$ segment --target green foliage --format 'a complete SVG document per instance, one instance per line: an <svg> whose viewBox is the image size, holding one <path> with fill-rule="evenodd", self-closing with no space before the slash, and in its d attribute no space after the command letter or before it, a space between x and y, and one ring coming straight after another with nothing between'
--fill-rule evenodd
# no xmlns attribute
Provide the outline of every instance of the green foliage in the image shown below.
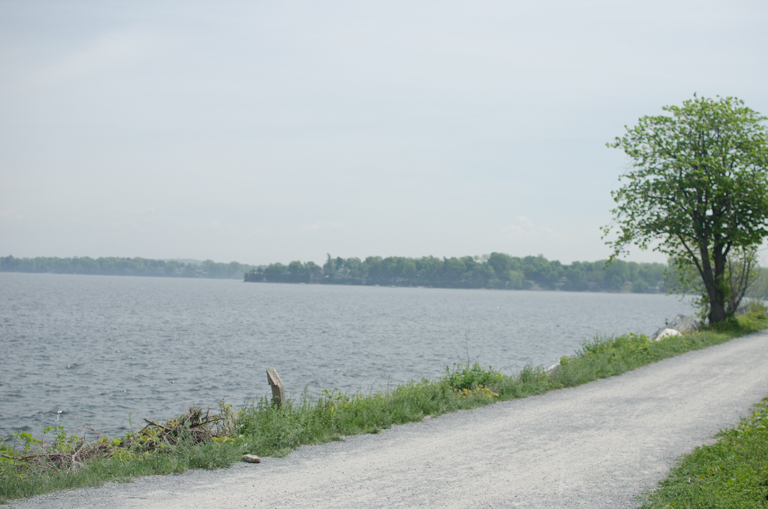
<svg viewBox="0 0 768 509"><path fill-rule="evenodd" d="M756 407L752 415L742 420L739 425L732 429L721 431L718 442L710 446L697 447L694 452L682 458L666 479L661 482L659 489L647 495L643 509L664 508L768 508L768 398Z"/></svg>
<svg viewBox="0 0 768 509"><path fill-rule="evenodd" d="M710 327L702 331L651 342L644 337L632 334L615 337L596 337L583 343L573 355L563 357L556 371L550 374L540 367L526 366L515 376L506 376L490 367L454 365L441 379L412 381L389 390L373 390L351 394L327 389L318 400L302 395L296 400L289 399L279 409L264 397L234 413L229 405L220 404L220 414L209 420L212 432L192 431L199 428L188 424L205 421L207 415L193 413L164 422L164 428L181 430L172 440L158 431L160 426L111 441L105 437L90 446L102 453L85 458L82 465L29 463L24 459L37 450L68 452L85 444L83 439L65 433L61 427L46 429L43 440L26 433L17 433L12 445L0 441L0 485L0 502L61 489L99 485L108 481L125 481L138 476L178 473L191 468L218 468L230 465L246 453L281 456L304 444L318 444L361 433L376 433L393 425L419 421L427 417L490 404L496 401L521 398L620 374L658 360L723 342L759 329L768 328L768 316L756 311L743 317Z"/></svg>
<svg viewBox="0 0 768 509"><path fill-rule="evenodd" d="M413 258L399 257L369 257L362 261L357 258L329 258L322 268L312 262L292 262L287 266L280 263L271 264L264 268L257 268L246 274L244 279L248 282L270 282L362 285L417 286L459 288L491 288L520 290L537 286L543 289L573 291L621 291L630 289L639 293L665 291L663 282L666 266L658 263L642 263L616 261L606 268L606 261L588 262L575 262L570 265L562 265L558 260L550 261L542 256L519 258L500 253L493 253L485 257L438 258L432 257Z"/></svg>
<svg viewBox="0 0 768 509"><path fill-rule="evenodd" d="M766 305L765 301L760 299L750 299L747 304L748 314L754 317L758 317L765 316L768 312L768 305Z"/></svg>
<svg viewBox="0 0 768 509"><path fill-rule="evenodd" d="M667 337L661 341L650 341L643 335L628 334L616 337L608 337L598 336L583 343L573 356L563 357L557 370L549 377L550 387L565 387L578 385L594 380L618 375L645 365L693 350L704 348L762 329L768 328L768 316L748 314L743 317L705 327L703 330L678 336Z"/></svg>
<svg viewBox="0 0 768 509"><path fill-rule="evenodd" d="M96 485L107 480L119 480L139 475L179 472L191 468L217 468L228 465L238 458L238 451L228 434L232 433L234 416L230 406L221 402L219 414L210 415L210 411L192 407L189 412L160 424L152 423L136 433L132 432L121 438L98 437L95 441L67 433L62 426L45 428L39 440L29 433L17 432L6 441L0 439L0 501L70 487Z"/></svg>
<svg viewBox="0 0 768 509"><path fill-rule="evenodd" d="M84 462L83 466L78 468L37 468L21 469L0 464L0 504L16 498L29 497L54 491L83 487L97 486L110 481L126 482L135 477L180 473L193 468L205 468L209 469L226 467L238 460L241 454L239 449L229 444L222 445L214 442L193 445L183 441L168 450L165 454L155 453L123 455L118 454L106 457L95 457Z"/></svg>
<svg viewBox="0 0 768 509"><path fill-rule="evenodd" d="M709 301L709 321L714 322L724 321L727 316L725 305L729 289L725 276L729 252L759 245L768 233L768 130L760 123L767 118L744 106L743 102L734 98L707 99L695 96L680 106L667 106L662 109L672 115L646 116L609 146L622 149L633 161L633 168L621 177L625 184L612 194L617 206L612 211L614 222L603 228L604 237L617 233L618 237L607 242L614 250L614 258L633 243L644 249L655 243L654 250L665 253L682 267L695 266Z"/></svg>
<svg viewBox="0 0 768 509"><path fill-rule="evenodd" d="M475 400L465 401L457 398L451 387L444 383L421 380L401 385L390 391L372 391L366 394L347 394L337 390L327 391L317 401L303 395L298 401L289 400L280 408L276 408L265 398L245 408L238 414L236 431L239 442L247 452L263 455L284 455L302 444L314 444L337 440L342 436L364 433L376 433L393 425L422 420L425 415L437 415L463 408L471 408L478 405Z"/></svg>
<svg viewBox="0 0 768 509"><path fill-rule="evenodd" d="M28 467L31 459L36 459L41 455L70 455L83 443L84 439L75 435L67 433L62 426L49 426L44 429L41 438L35 438L31 433L18 431L9 437L8 442L0 438L0 473L9 468L16 467Z"/></svg>
<svg viewBox="0 0 768 509"><path fill-rule="evenodd" d="M768 299L768 268L758 268L758 275L754 284L747 289L747 296L760 299Z"/></svg>
<svg viewBox="0 0 768 509"><path fill-rule="evenodd" d="M286 265L277 262L260 268L234 262L227 264L207 260L199 264L137 258L17 258L10 256L0 259L0 272L19 272L207 278L242 278L247 282L311 283L331 284L415 286L458 288L489 288L521 290L533 287L571 291L622 291L630 288L636 292L656 292L666 290L663 283L666 266L658 263L636 263L617 260L606 269L606 261L576 262L570 265L562 265L558 260L550 261L542 256L519 258L500 253L493 253L485 257L437 258L369 257L364 260L356 258L330 258L322 267L312 262L293 261Z"/></svg>
<svg viewBox="0 0 768 509"><path fill-rule="evenodd" d="M88 257L58 258L54 257L18 258L11 256L0 258L0 272L58 273L65 274L110 275L149 276L158 277L222 278L237 279L243 278L245 273L254 267L236 262L224 263L218 263L211 260L206 260L198 264L171 260L156 260L139 258L104 257L95 259Z"/></svg>
<svg viewBox="0 0 768 509"><path fill-rule="evenodd" d="M455 362L453 370L446 366L446 374L445 379L449 385L455 390L472 390L479 386L494 387L500 383L504 377L502 373L494 370L491 366L485 368L476 363L471 366L468 363L465 367Z"/></svg>

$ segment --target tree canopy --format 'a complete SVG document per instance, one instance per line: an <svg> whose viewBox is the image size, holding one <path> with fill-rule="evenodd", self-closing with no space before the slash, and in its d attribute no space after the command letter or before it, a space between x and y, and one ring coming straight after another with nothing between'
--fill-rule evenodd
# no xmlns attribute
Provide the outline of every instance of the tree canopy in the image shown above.
<svg viewBox="0 0 768 509"><path fill-rule="evenodd" d="M694 266L703 284L710 322L724 321L728 315L725 305L729 296L729 285L725 279L729 254L759 245L768 232L768 147L764 117L744 105L743 101L732 97L709 99L695 96L681 105L662 108L668 115L646 116L607 146L622 149L633 161L631 169L621 176L622 187L611 193L617 205L612 211L614 221L602 229L614 251L612 260L634 243L644 250L653 245L654 250L667 254L677 264Z"/></svg>
<svg viewBox="0 0 768 509"><path fill-rule="evenodd" d="M209 260L198 262L187 262L176 260L158 260L141 258L107 257L94 258L82 257L61 258L55 257L16 258L12 256L0 257L0 272L20 272L107 275L143 276L162 277L221 278L240 279L248 271L256 267L236 262L224 263L219 263Z"/></svg>
<svg viewBox="0 0 768 509"><path fill-rule="evenodd" d="M455 288L536 289L575 291L601 291L646 293L666 290L664 279L667 266L659 263L637 263L618 260L606 268L606 261L580 262L565 265L556 260L548 260L542 256L515 257L495 252L489 255L440 258L429 256L419 258L370 256L363 260L356 258L329 257L322 267L312 262L295 261L288 264L276 263L254 269L244 276L246 282L265 282L397 286L417 286Z"/></svg>
<svg viewBox="0 0 768 509"><path fill-rule="evenodd" d="M41 257L33 258L0 257L0 272L19 272L197 278L230 278L256 282L303 283L352 285L421 286L455 288L538 289L573 291L602 291L643 293L665 291L664 274L668 266L657 263L640 263L617 261L606 268L605 260L593 262L577 262L567 265L539 256L514 257L503 253L493 253L489 255L440 258L429 256L420 258L371 256L364 259L355 258L329 257L323 267L311 261L293 261L287 264L278 263L256 266L237 263L219 263L208 260L200 262L193 261L111 257L101 258L78 257L70 258Z"/></svg>

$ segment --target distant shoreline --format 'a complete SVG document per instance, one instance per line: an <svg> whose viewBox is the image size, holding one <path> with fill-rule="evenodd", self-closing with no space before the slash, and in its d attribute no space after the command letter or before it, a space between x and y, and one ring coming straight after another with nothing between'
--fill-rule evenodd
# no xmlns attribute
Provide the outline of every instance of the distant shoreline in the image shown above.
<svg viewBox="0 0 768 509"><path fill-rule="evenodd" d="M92 258L86 257L61 258L55 257L17 258L11 256L0 258L0 272L41 273L92 275L159 277L228 279L242 279L247 271L254 270L256 266L236 262L219 263L208 260L200 262L189 260L158 260L141 258L109 257Z"/></svg>
<svg viewBox="0 0 768 509"><path fill-rule="evenodd" d="M312 262L293 261L286 265L279 263L254 268L244 274L244 282L268 282L380 286L480 289L541 290L558 290L582 292L639 293L664 293L669 289L665 284L665 276L670 267L657 263L640 263L615 260L609 264L606 259L593 262L576 262L565 265L556 260L551 261L542 256L515 257L495 252L488 255L445 258L427 256L419 258L370 256L363 260L356 258L327 257L327 261L321 266Z"/></svg>
<svg viewBox="0 0 768 509"><path fill-rule="evenodd" d="M226 279L240 279L246 282L259 282L406 287L473 289L552 290L584 292L632 293L665 293L668 289L664 284L664 275L669 267L658 263L640 263L617 260L608 265L605 260L593 262L575 262L566 266L555 260L549 261L541 255L521 258L495 252L488 255L445 258L427 256L419 258L370 256L364 259L354 258L329 257L323 266L310 262L293 261L286 265L279 263L256 266L236 262L224 263L186 259L160 260L133 257L73 257L69 258L47 257L26 258L0 257L0 272L43 273L92 275Z"/></svg>
<svg viewBox="0 0 768 509"><path fill-rule="evenodd" d="M356 284L336 282L320 283L300 283L269 281L260 281L257 283L284 285L311 286L345 286L368 287L395 288L428 289L486 290L493 291L519 291L565 293L598 293L629 294L634 293L628 290L622 291L596 290L578 291L558 289L547 289L538 287L522 289L514 289L483 287L475 288L436 286L391 285L369 284ZM167 279L211 279L235 281L243 282L238 278L227 277L189 276L142 275L126 274L99 274L66 272L16 271L0 270L0 273L15 274L29 274L75 276L129 277ZM644 293L650 295L659 295L665 293L658 291Z"/></svg>
<svg viewBox="0 0 768 509"><path fill-rule="evenodd" d="M527 288L514 288L480 287L444 286L419 285L397 284L346 283L341 281L300 283L281 281L243 281L247 283L254 283L317 286L349 286L364 287L399 288L426 289L443 289L476 290L511 291L518 291L566 293L596 293L629 294L634 293L628 288L621 291L605 290L565 290L561 288L548 289L536 286ZM643 294L665 294L665 292L659 291L648 291Z"/></svg>

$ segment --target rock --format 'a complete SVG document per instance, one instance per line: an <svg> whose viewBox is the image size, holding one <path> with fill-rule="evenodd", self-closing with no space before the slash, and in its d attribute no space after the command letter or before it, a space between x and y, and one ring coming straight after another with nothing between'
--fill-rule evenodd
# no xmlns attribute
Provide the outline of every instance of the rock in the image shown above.
<svg viewBox="0 0 768 509"><path fill-rule="evenodd" d="M665 328L673 329L682 332L689 332L697 330L701 327L699 323L693 316L677 315L673 321L667 324Z"/></svg>
<svg viewBox="0 0 768 509"><path fill-rule="evenodd" d="M261 459L257 456L249 454L247 454L242 457L242 461L249 463L260 463Z"/></svg>
<svg viewBox="0 0 768 509"><path fill-rule="evenodd" d="M699 322L692 316L682 315L677 315L674 319L663 327L657 330L655 334L653 335L651 340L658 341L663 333L668 330L673 330L681 333L699 330L700 326Z"/></svg>
<svg viewBox="0 0 768 509"><path fill-rule="evenodd" d="M677 336L682 336L681 332L677 330L669 328L666 328L658 334L654 340L655 341L659 341L668 337Z"/></svg>

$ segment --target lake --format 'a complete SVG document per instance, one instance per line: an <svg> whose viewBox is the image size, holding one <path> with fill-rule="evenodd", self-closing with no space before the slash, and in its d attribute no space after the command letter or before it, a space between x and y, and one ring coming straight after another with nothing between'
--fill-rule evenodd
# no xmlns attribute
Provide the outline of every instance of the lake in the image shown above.
<svg viewBox="0 0 768 509"><path fill-rule="evenodd" d="M336 286L248 283L232 280L0 273L0 437L19 429L38 433L45 425L63 425L70 430L87 423L112 437L129 431L129 419L135 429L142 427L143 418L165 419L181 413L191 404L214 407L223 398L236 405L269 393L265 369L275 366L290 394L297 395L306 390L313 395L334 387L347 391L392 385L420 377L438 377L452 363L480 362L512 375L528 364L549 366L597 334L651 333L678 314L693 314L688 300L662 295Z"/></svg>

